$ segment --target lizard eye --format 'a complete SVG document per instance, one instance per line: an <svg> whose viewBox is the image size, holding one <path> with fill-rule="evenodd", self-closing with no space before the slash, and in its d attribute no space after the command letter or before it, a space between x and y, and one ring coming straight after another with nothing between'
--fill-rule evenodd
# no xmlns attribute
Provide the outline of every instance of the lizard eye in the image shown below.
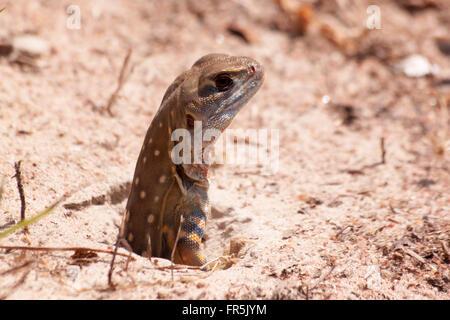
<svg viewBox="0 0 450 320"><path fill-rule="evenodd" d="M193 129L194 127L195 120L194 120L193 116L188 114L186 118L186 122L187 126L189 129Z"/></svg>
<svg viewBox="0 0 450 320"><path fill-rule="evenodd" d="M229 89L230 89L233 84L233 81L228 75L224 74L220 74L216 76L214 80L216 88L221 92L225 91Z"/></svg>

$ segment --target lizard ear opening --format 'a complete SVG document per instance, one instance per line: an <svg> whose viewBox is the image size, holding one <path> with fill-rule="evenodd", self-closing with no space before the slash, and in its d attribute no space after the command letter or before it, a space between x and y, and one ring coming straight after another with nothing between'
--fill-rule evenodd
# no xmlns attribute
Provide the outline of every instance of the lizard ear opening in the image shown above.
<svg viewBox="0 0 450 320"><path fill-rule="evenodd" d="M194 125L195 121L193 116L189 114L186 117L186 124L188 129L193 129L194 127Z"/></svg>

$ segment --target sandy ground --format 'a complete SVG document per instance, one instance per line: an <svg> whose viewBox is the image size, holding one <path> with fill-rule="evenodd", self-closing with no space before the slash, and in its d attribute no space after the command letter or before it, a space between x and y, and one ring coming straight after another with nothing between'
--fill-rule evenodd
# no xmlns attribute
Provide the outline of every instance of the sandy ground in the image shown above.
<svg viewBox="0 0 450 320"><path fill-rule="evenodd" d="M266 83L235 120L231 129L279 129L279 171L268 176L262 166L226 164L212 168L210 196L213 208L204 243L209 261L222 256L218 270L207 272L178 267L171 274L170 261L135 256L125 271L126 257L118 256L113 275L114 290L107 286L111 254L67 251L42 252L0 249L0 297L10 299L449 299L450 281L450 161L450 56L438 47L436 38L448 36L450 11L447 1L402 1L400 6L389 0L380 5L382 29L366 29L368 3L364 1L307 1L311 5L295 9L296 1L249 0L235 1L86 1L0 1L0 50L0 173L5 185L0 207L0 232L20 220L20 200L15 178L14 163L20 160L28 218L65 196L64 201L50 215L30 226L27 234L21 231L0 239L1 246L113 248L126 202L128 189L144 135L168 85L202 55L213 52L251 56L265 65ZM418 53L440 68L438 74L414 78L407 76L396 66L409 55ZM32 35L45 42L37 57L4 52L10 43L24 35ZM129 47L133 49L130 63L135 66L112 107L113 117L104 108L117 86L118 76ZM81 11L81 29L67 29L67 6L78 5ZM413 8L405 4L420 3Z"/></svg>

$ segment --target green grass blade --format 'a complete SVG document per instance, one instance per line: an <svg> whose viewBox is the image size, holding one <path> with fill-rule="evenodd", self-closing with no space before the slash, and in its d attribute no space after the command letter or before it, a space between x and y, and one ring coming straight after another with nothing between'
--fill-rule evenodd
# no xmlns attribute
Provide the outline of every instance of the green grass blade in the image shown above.
<svg viewBox="0 0 450 320"><path fill-rule="evenodd" d="M4 179L3 177L0 181L1 181L0 184L0 204L1 202L4 189Z"/></svg>
<svg viewBox="0 0 450 320"><path fill-rule="evenodd" d="M47 215L53 211L54 209L62 200L59 200L53 204L52 205L33 217L30 218L22 221L19 223L11 227L0 233L0 239L14 232L19 229L23 228L39 220Z"/></svg>

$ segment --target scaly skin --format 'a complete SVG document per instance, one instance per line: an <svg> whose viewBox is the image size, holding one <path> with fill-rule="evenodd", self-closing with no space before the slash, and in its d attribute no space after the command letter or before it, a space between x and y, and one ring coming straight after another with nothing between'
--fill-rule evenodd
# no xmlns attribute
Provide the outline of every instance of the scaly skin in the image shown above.
<svg viewBox="0 0 450 320"><path fill-rule="evenodd" d="M137 162L131 190L126 209L121 237L126 240L133 251L141 255L171 259L178 232L180 230L173 258L175 263L197 266L205 264L206 260L200 246L210 208L207 193L209 185L207 174L209 166L205 158L196 164L183 163L178 165L173 162L171 156L172 147L179 141L171 141L172 131L180 128L188 130L194 136L194 129L198 130L194 121L201 121L203 134L207 129L225 130L238 112L257 91L263 82L264 74L262 66L253 59L245 57L234 57L222 54L211 54L201 58L187 71L178 76L166 91L160 107L148 130ZM213 145L214 138L206 146ZM180 228L181 215L183 220Z"/></svg>

